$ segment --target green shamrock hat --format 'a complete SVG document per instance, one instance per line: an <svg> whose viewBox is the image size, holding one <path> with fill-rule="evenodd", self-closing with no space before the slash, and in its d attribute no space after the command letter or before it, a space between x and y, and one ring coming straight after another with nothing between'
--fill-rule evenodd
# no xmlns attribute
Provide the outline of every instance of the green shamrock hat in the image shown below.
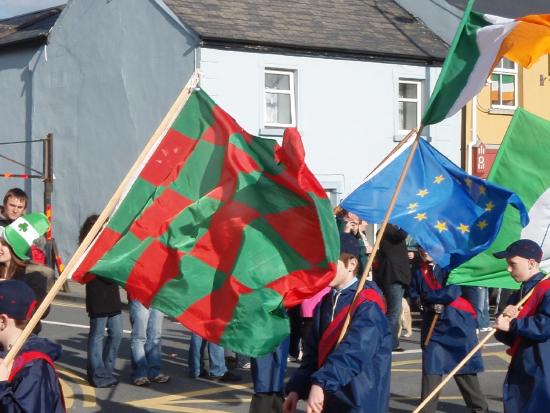
<svg viewBox="0 0 550 413"><path fill-rule="evenodd" d="M29 260L29 250L34 241L45 234L49 228L49 221L45 214L41 213L30 213L18 218L5 228L3 235L4 240L10 245L17 257L24 260Z"/></svg>

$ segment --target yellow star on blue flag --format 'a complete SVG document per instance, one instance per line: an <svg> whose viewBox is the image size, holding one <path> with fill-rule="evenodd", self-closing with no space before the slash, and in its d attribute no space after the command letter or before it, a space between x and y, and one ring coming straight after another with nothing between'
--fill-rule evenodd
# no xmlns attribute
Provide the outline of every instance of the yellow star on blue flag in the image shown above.
<svg viewBox="0 0 550 413"><path fill-rule="evenodd" d="M490 246L499 231L505 209L509 204L519 210L523 227L528 223L528 216L524 205L516 194L504 188L466 173L424 140L420 139L418 149L414 156L389 221L401 227L411 235L434 259L442 268L453 269ZM395 155L383 163L370 175L368 179L349 195L341 204L343 208L369 222L378 223L382 221L402 171L413 140L411 140L396 151Z"/></svg>

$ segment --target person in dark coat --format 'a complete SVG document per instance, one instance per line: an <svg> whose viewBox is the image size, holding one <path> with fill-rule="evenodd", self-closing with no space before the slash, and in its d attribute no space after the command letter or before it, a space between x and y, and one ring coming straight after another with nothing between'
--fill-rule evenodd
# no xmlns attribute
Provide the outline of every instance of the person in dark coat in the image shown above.
<svg viewBox="0 0 550 413"><path fill-rule="evenodd" d="M411 275L406 242L407 232L392 224L388 224L383 235L376 258L376 270L373 271L373 279L383 291L387 304L387 315L391 328L393 340L392 345L392 351L404 351L399 345L399 334L400 320L402 309L402 300L411 280Z"/></svg>
<svg viewBox="0 0 550 413"><path fill-rule="evenodd" d="M61 356L61 346L49 340L32 335L27 340L13 362L13 366L6 366L0 359L0 411L6 413L61 413L65 412L64 400L60 384L53 363ZM8 350L20 336L37 303L33 292L25 283L15 280L7 280L0 283L0 345ZM5 351L1 357L7 356Z"/></svg>
<svg viewBox="0 0 550 413"><path fill-rule="evenodd" d="M441 383L443 375L448 373L455 368L478 343L476 332L476 312L471 303L461 296L461 288L457 285L446 285L448 273L433 263L432 257L424 250L420 248L420 255L423 261L417 268L413 276L409 291L412 300L420 300L421 304L422 325L421 334L422 358L422 384L421 395L422 401ZM480 352L477 352L454 377L468 408L473 412L488 412L488 406L485 397L482 393L477 374L483 371L483 360ZM436 411L439 397L435 396L423 409L422 413L431 413ZM425 345L426 337L436 313L439 315L429 343Z"/></svg>
<svg viewBox="0 0 550 413"><path fill-rule="evenodd" d="M510 244L506 250L493 254L498 258L506 258L509 271L513 279L522 284L520 290L511 296L503 312L497 319L495 325L497 331L495 337L510 347L511 362L503 386L504 413L535 413L547 411L550 405L550 279L546 279L539 266L542 256L542 250L536 243L530 240L523 239ZM530 291L534 291L519 311L516 304Z"/></svg>
<svg viewBox="0 0 550 413"><path fill-rule="evenodd" d="M87 380L92 386L100 388L111 387L117 384L118 380L114 377L113 372L122 336L122 306L118 284L100 277L96 277L86 284L86 308L90 321L90 328L87 343ZM87 217L80 230L79 237L79 243L81 243L99 217L95 214ZM107 328L107 337L104 336Z"/></svg>
<svg viewBox="0 0 550 413"><path fill-rule="evenodd" d="M311 331L305 345L303 359L301 365L291 378L286 387L287 398L284 404L284 413L294 413L299 399L307 399L308 407L313 412L364 413L387 412L389 405L391 355L391 333L388 321L385 315L385 304L382 294L375 284L368 281L351 308L351 321L341 344L336 344L346 316L356 294L358 283L356 276L360 251L358 240L350 234L342 233L340 237L340 253L335 277L330 284L332 291L325 295L315 310Z"/></svg>
<svg viewBox="0 0 550 413"><path fill-rule="evenodd" d="M287 364L287 359L289 352L289 337L281 342L275 351L264 356L255 358L251 358L251 370L254 387L254 394L252 398L249 413L282 413L284 398L284 382Z"/></svg>

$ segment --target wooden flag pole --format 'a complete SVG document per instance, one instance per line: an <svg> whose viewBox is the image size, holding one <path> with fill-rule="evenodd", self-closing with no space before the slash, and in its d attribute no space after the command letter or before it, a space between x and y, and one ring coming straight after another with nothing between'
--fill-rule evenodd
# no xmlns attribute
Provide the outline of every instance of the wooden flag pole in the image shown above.
<svg viewBox="0 0 550 413"><path fill-rule="evenodd" d="M97 220L68 263L64 270L60 275L36 311L19 337L13 345L4 359L3 363L8 366L14 359L50 304L58 293L69 276L73 274L85 257L85 253L88 248L106 221L114 210L117 204L124 194L128 184L132 181L142 168L145 161L156 148L158 144L174 121L198 83L199 79L199 74L195 72L186 85L159 126L151 137L143 150L109 201Z"/></svg>
<svg viewBox="0 0 550 413"><path fill-rule="evenodd" d="M412 413L417 413L438 394L441 390L460 369L475 355L496 332L498 330L494 329L486 335L464 358L442 381L422 402ZM534 287L530 292L517 303L516 306L519 309L531 296L534 291ZM549 278L550 274L547 274L541 281Z"/></svg>
<svg viewBox="0 0 550 413"><path fill-rule="evenodd" d="M377 251L378 251L383 235L399 194L414 155L418 146L421 132L422 132L423 126L421 125L417 133L413 144L407 158L399 179L395 190L387 210L376 240L366 266L360 280L354 297L349 309L353 308L353 304L357 298L359 294L363 289L374 260ZM346 318L338 339L337 345L342 341L348 329L351 318L351 312L348 311Z"/></svg>
<svg viewBox="0 0 550 413"><path fill-rule="evenodd" d="M425 339L424 344L424 346L427 346L429 343L433 334L433 332L434 330L440 315L439 313L436 313L433 318L428 332Z"/></svg>

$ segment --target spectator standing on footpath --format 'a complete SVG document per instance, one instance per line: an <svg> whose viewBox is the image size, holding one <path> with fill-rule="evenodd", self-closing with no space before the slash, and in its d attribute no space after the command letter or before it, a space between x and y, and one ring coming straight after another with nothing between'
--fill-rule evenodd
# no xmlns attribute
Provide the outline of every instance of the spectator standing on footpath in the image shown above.
<svg viewBox="0 0 550 413"><path fill-rule="evenodd" d="M113 372L122 336L122 306L118 284L112 282L97 276L87 283L85 288L86 294L86 308L90 321L90 328L87 343L87 380L93 386L99 388L111 387L117 384L118 380L113 376ZM79 234L79 243L81 243L97 220L99 215L91 215L84 221ZM105 329L107 329L107 337L105 337Z"/></svg>
<svg viewBox="0 0 550 413"><path fill-rule="evenodd" d="M33 291L39 303L43 301L47 293L47 279L40 271L27 271L27 267L31 264L30 257L30 252L32 244L36 239L44 235L49 227L49 222L46 216L41 213L32 213L18 218L3 229L3 233L0 239L0 279L13 279L25 282ZM39 322L36 326L33 332L39 334L43 325ZM45 318L49 312L49 308L42 317Z"/></svg>
<svg viewBox="0 0 550 413"><path fill-rule="evenodd" d="M376 257L376 270L372 272L374 280L383 291L387 304L387 316L391 327L393 340L392 351L404 351L399 344L399 337L400 323L402 308L402 300L411 280L411 274L406 243L407 233L395 225L388 224L383 235Z"/></svg>
<svg viewBox="0 0 550 413"><path fill-rule="evenodd" d="M59 380L57 376L54 363L61 355L61 346L49 340L31 335L23 345L12 365L5 366L0 359L0 411L6 413L65 413L64 400ZM21 334L37 305L36 298L32 290L25 283L14 280L0 281L0 346L5 349L10 349ZM5 351L1 357L6 357Z"/></svg>
<svg viewBox="0 0 550 413"><path fill-rule="evenodd" d="M535 413L547 411L550 404L550 279L546 279L539 266L543 253L538 244L531 240L523 239L510 244L505 250L494 254L496 258L507 260L507 269L513 279L521 284L521 288L509 298L508 303L503 312L496 320L495 327L498 331L494 334L497 339L511 348L507 351L511 359L503 387L504 413ZM534 292L519 310L517 303L531 291Z"/></svg>

